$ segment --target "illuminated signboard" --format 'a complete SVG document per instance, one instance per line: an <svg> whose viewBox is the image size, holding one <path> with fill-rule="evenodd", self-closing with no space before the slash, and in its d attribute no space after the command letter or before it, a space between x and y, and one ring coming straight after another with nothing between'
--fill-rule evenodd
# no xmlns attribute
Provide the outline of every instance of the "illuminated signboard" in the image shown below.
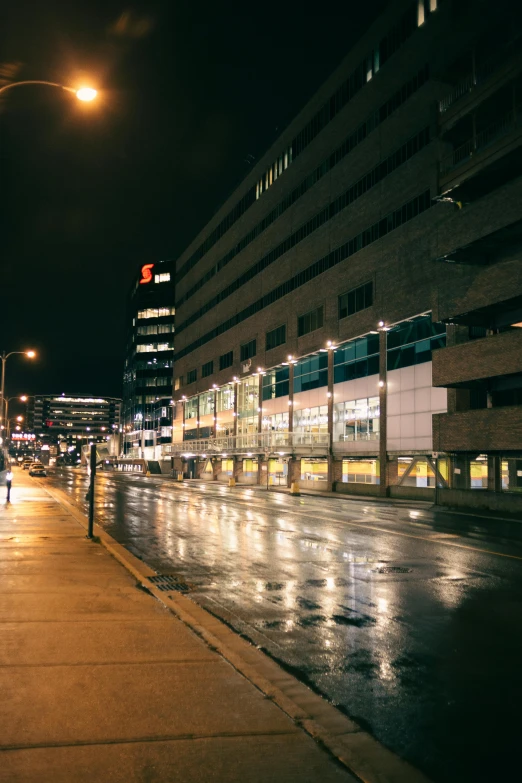
<svg viewBox="0 0 522 783"><path fill-rule="evenodd" d="M29 433L22 433L14 432L16 433L12 433L11 438L13 440L33 440L36 438L35 434Z"/></svg>
<svg viewBox="0 0 522 783"><path fill-rule="evenodd" d="M146 284L152 282L152 270L155 265L150 263L142 266L141 269L141 274L142 276L139 282L141 284Z"/></svg>

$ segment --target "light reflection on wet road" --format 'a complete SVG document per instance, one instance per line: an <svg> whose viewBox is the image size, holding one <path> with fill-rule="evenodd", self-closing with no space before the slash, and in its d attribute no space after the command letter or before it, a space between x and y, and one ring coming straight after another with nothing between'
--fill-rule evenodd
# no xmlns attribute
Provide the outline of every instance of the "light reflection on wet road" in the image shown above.
<svg viewBox="0 0 522 783"><path fill-rule="evenodd" d="M232 490L218 485L177 485L167 480L103 474L97 478L97 517L111 535L160 573L178 575L192 586L191 596L293 670L386 744L441 783L499 780L515 764L520 721L516 707L522 699L522 544L482 535L480 519L432 512L425 506L412 507L306 496L300 498L241 487ZM87 478L76 471L64 471L49 478L83 505ZM464 535L457 534L455 524L467 527Z"/></svg>

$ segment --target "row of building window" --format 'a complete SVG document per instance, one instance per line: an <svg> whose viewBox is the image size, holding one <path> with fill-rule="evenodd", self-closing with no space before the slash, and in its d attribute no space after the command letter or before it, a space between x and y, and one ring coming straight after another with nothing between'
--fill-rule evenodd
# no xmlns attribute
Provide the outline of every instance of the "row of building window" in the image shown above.
<svg viewBox="0 0 522 783"><path fill-rule="evenodd" d="M292 150L292 146L291 145L284 150L284 151L268 169L256 184L256 199L259 199L260 195L267 190L288 167L292 162L293 157Z"/></svg>
<svg viewBox="0 0 522 783"><path fill-rule="evenodd" d="M265 344L265 351L271 350L281 345L286 343L286 324L284 324L266 333Z"/></svg>
<svg viewBox="0 0 522 783"><path fill-rule="evenodd" d="M429 68L426 64L415 76L406 83L351 133L335 151L328 156L320 165L286 196L252 229L190 288L179 299L176 304L177 307L187 301L235 257L240 252L252 242L327 173L332 169L376 128L383 122L429 79Z"/></svg>
<svg viewBox="0 0 522 783"><path fill-rule="evenodd" d="M430 190L426 190L360 233L308 267L231 317L180 350L175 357L176 362L188 355L198 348L242 322L253 315L324 273L366 247L430 208L431 204Z"/></svg>
<svg viewBox="0 0 522 783"><path fill-rule="evenodd" d="M360 90L398 49L406 42L420 24L420 15L419 0L415 0L406 10L398 21L387 35L383 37L373 50L361 61L359 65L323 106L296 136L292 143L294 157L300 154L313 140L318 134ZM435 5L437 0L432 0Z"/></svg>
<svg viewBox="0 0 522 783"><path fill-rule="evenodd" d="M158 359L155 357L148 360L138 360L134 362L134 366L136 370L147 370L163 368L173 368L173 363L172 359L164 359L162 358Z"/></svg>
<svg viewBox="0 0 522 783"><path fill-rule="evenodd" d="M322 327L323 325L323 306L319 307L303 315L298 317L297 321L298 329L298 338Z"/></svg>
<svg viewBox="0 0 522 783"><path fill-rule="evenodd" d="M290 145L293 157L301 153L313 140L318 134L380 69L390 57L410 36L418 26L424 22L429 12L436 10L437 0L415 0L404 13L399 21L366 57L324 105L296 136ZM177 273L178 281L182 278L246 211L256 201L256 190L260 187L259 183L251 188L189 258Z"/></svg>
<svg viewBox="0 0 522 783"><path fill-rule="evenodd" d="M387 368L391 370L423 363L431 360L433 350L444 347L446 342L446 328L443 323L433 322L428 314L399 324L387 333ZM336 348L333 353L333 384L379 374L379 334L369 334L364 337L353 340ZM293 392L298 393L328 386L328 352L320 352L294 362ZM261 386L261 394L263 401L288 395L290 376L288 364L267 371L262 375ZM240 382L258 383L256 376L251 376ZM233 384L226 386L233 391Z"/></svg>
<svg viewBox="0 0 522 783"><path fill-rule="evenodd" d="M172 384L172 378L165 376L157 376L148 378L138 379L136 384L137 386L154 387L161 387L168 386Z"/></svg>
<svg viewBox="0 0 522 783"><path fill-rule="evenodd" d="M351 290L346 293L339 296L338 301L338 311L339 319L342 319L365 309L373 305L373 280L366 283Z"/></svg>
<svg viewBox="0 0 522 783"><path fill-rule="evenodd" d="M164 317L166 316L175 315L175 307L160 307L158 308L147 308L139 310L137 314L138 319L144 319Z"/></svg>
<svg viewBox="0 0 522 783"><path fill-rule="evenodd" d="M174 324L149 324L151 325L141 326L137 327L136 332L139 335L164 334L170 333L174 332Z"/></svg>
<svg viewBox="0 0 522 783"><path fill-rule="evenodd" d="M370 306L373 301L373 283L370 282L339 297L339 312L347 310L340 318L351 314ZM323 305L297 318L298 336L303 336L322 327L324 322ZM286 325L282 325L266 334L265 350L269 350L286 342ZM240 361L245 362L256 356L258 342L254 339L240 346ZM233 364L233 350L220 357L219 366L220 370L225 369ZM201 377L205 378L213 374L213 360L202 365ZM197 370L192 370L187 375L187 383L195 382L197 378ZM189 377L194 380L189 381Z"/></svg>
<svg viewBox="0 0 522 783"><path fill-rule="evenodd" d="M429 128L426 127L412 137L398 149L372 169L343 193L331 202L259 260L236 279L194 312L177 327L178 334L183 331L194 323L206 313L247 283L295 246L330 220L420 151L429 143Z"/></svg>
<svg viewBox="0 0 522 783"><path fill-rule="evenodd" d="M173 342L164 342L159 343L140 344L136 345L136 353L150 353L169 350L173 350L174 346Z"/></svg>

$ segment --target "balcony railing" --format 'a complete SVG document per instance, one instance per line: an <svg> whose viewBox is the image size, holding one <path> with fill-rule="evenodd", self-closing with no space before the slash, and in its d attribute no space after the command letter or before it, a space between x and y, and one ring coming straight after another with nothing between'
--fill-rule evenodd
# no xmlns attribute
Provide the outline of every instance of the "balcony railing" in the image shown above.
<svg viewBox="0 0 522 783"><path fill-rule="evenodd" d="M494 73L514 55L518 55L520 51L520 39L517 39L502 51L498 52L476 68L475 73L470 73L454 86L453 90L445 96L439 102L439 113L444 114L454 104L464 96L469 94L486 81Z"/></svg>
<svg viewBox="0 0 522 783"><path fill-rule="evenodd" d="M440 167L440 174L444 175L466 162L472 159L474 155L480 152L499 139L510 134L518 128L522 126L522 105L508 112L496 122L492 124L455 149L447 156L441 160Z"/></svg>
<svg viewBox="0 0 522 783"><path fill-rule="evenodd" d="M272 454L280 452L291 453L298 451L327 453L330 442L330 437L328 433L308 433L294 432L290 433L270 432L196 440L191 440L163 445L162 449L165 456L188 455L221 455L253 453L265 453Z"/></svg>

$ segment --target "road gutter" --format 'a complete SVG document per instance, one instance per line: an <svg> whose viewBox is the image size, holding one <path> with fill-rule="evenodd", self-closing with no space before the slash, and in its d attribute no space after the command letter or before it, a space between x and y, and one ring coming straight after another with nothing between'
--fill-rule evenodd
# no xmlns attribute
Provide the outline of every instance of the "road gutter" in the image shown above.
<svg viewBox="0 0 522 783"><path fill-rule="evenodd" d="M274 661L189 597L176 591L169 592L159 591L148 579L158 574L117 542L95 521L95 535L107 551L136 578L140 585L144 588L219 654L261 692L267 698L271 700L299 726L363 783L431 783L426 776L388 749L327 701L283 669ZM82 527L87 530L87 517L61 490L42 484L46 491L75 518Z"/></svg>

